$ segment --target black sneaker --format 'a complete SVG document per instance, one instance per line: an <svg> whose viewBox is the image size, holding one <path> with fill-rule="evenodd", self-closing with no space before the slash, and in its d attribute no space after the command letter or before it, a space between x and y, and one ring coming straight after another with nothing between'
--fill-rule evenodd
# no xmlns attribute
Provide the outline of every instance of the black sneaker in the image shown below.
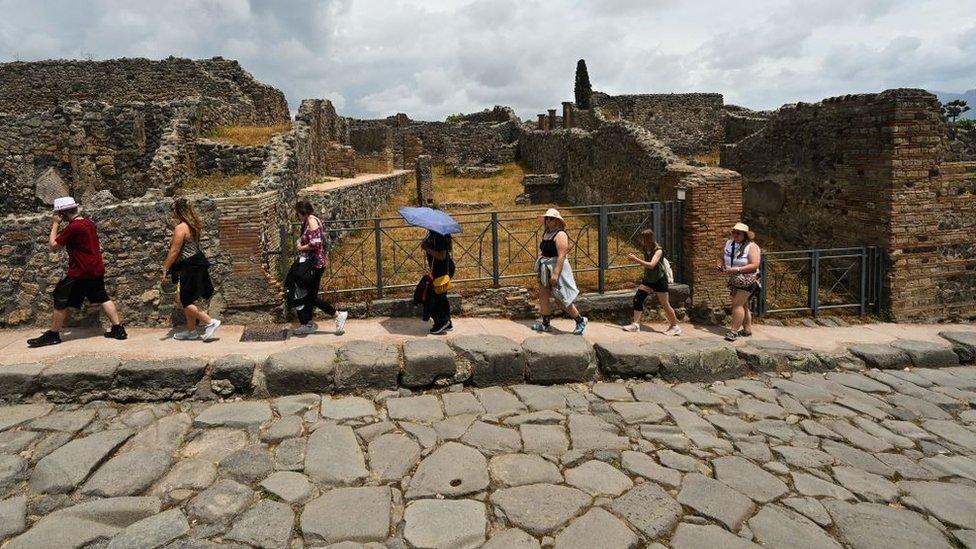
<svg viewBox="0 0 976 549"><path fill-rule="evenodd" d="M446 333L450 328L451 330L451 325L450 321L440 323L435 323L431 329L429 333L432 335L441 335Z"/></svg>
<svg viewBox="0 0 976 549"><path fill-rule="evenodd" d="M120 340L124 340L127 339L127 333L123 325L119 324L120 325L113 325L110 330L104 333L104 337L109 338Z"/></svg>
<svg viewBox="0 0 976 549"><path fill-rule="evenodd" d="M445 331L452 331L453 329L453 322L450 320L449 320L446 327Z"/></svg>
<svg viewBox="0 0 976 549"><path fill-rule="evenodd" d="M40 347L59 344L62 342L59 332L49 330L45 331L40 337L29 339L27 342L29 347L35 348Z"/></svg>

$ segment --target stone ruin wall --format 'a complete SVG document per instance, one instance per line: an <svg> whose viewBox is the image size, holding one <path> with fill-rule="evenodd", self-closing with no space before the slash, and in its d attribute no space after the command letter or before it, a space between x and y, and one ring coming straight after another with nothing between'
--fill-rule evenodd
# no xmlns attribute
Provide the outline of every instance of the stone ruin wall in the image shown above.
<svg viewBox="0 0 976 549"><path fill-rule="evenodd" d="M393 131L390 127L383 125L357 127L349 131L350 145L356 153L356 167L358 173L388 173L394 170L395 163L394 154ZM400 165L403 166L403 160L401 159Z"/></svg>
<svg viewBox="0 0 976 549"><path fill-rule="evenodd" d="M590 132L579 129L544 131L526 129L519 137L519 156L529 173L558 173L566 196L571 203L579 205L652 201L660 199L659 182L668 165L679 161L668 147L637 125L627 122L609 122Z"/></svg>
<svg viewBox="0 0 976 549"><path fill-rule="evenodd" d="M119 307L127 325L171 325L182 314L175 308L173 295L175 290L171 284L160 286L159 273L168 247L171 234L170 218L170 198L146 201L134 201L102 207L83 207L84 214L91 217L97 225L106 264L106 288ZM0 253L4 259L0 266L0 327L49 323L52 306L51 293L56 283L64 274L66 256L63 251L51 252L47 243L51 216L46 213L5 219L0 224ZM224 282L229 271L229 258L221 250L220 237L217 230L219 213L216 202L209 198L193 201L207 229L202 242L204 250L213 264L211 271L218 291L211 303L211 311L218 316L225 311L223 294L228 287ZM73 324L90 324L98 318L99 308L88 304L82 313L72 314Z"/></svg>
<svg viewBox="0 0 976 549"><path fill-rule="evenodd" d="M725 142L725 114L722 95L713 93L652 94L610 96L605 93L595 92L591 95L592 109L603 120L626 120L641 126L666 144L676 155L687 156L712 152Z"/></svg>
<svg viewBox="0 0 976 549"><path fill-rule="evenodd" d="M435 164L466 166L484 164L499 164L514 161L516 144L518 138L520 122L509 107L496 107L482 112L458 117L457 121L446 122L434 121L413 121L403 114L382 119L363 120L349 119L351 133L374 131L378 127L390 128L392 135L392 146L393 166L397 169L412 169L418 156L422 154L430 155ZM356 150L364 154L370 154L368 150Z"/></svg>
<svg viewBox="0 0 976 549"><path fill-rule="evenodd" d="M196 60L171 57L163 60L135 59L118 59L103 61L52 60L48 61L0 63L0 112L15 113L30 113L52 109L66 101L102 101L114 104L138 102L163 102L197 96L217 99L231 106L224 124L246 124L267 125L287 122L290 118L287 103L281 91L258 82L235 61L218 58Z"/></svg>
<svg viewBox="0 0 976 549"><path fill-rule="evenodd" d="M97 102L73 116L84 122L86 152L97 139L109 139L116 153L137 150L131 143L147 141L141 162L149 164L146 172L131 171L143 177L150 190L130 184L126 190L142 198L101 193L82 201L83 213L91 216L98 226L107 266L106 285L129 325L167 326L182 319L173 304L173 287L159 285L158 274L171 236L169 210L172 199L160 196L162 190L172 188L175 180L203 172L256 174L248 188L218 196L192 196L207 230L204 249L215 266L212 273L218 291L209 309L223 319L236 322L270 321L270 313L281 307L279 265L276 253L280 248L280 227L293 223L292 205L302 189L318 181L322 175L355 176L345 119L337 115L330 102L323 100L303 101L291 130L274 136L268 146L260 147L219 146L199 138L207 110L222 108L219 100L195 99L177 102L112 106ZM48 322L50 315L50 292L65 270L63 254L48 251L49 212L22 215L0 218L0 251L5 259L0 264L0 327ZM409 177L402 172L382 181L341 186L327 194L317 202L325 219L376 211ZM136 120L160 120L141 140L134 139ZM74 322L84 324L98 321L97 309L90 308ZM63 112L50 133L60 137L65 125ZM52 150L58 151L62 138L53 136ZM69 103L62 109L83 104ZM33 144L44 140L35 135Z"/></svg>
<svg viewBox="0 0 976 549"><path fill-rule="evenodd" d="M976 170L973 163L946 163L945 128L935 96L922 90L900 89L879 93L836 97L817 103L785 106L771 116L765 128L736 144L722 147L722 166L739 171L746 182L745 197L746 219L758 229L788 247L818 247L878 245L888 251L890 265L887 277L892 315L899 320L942 320L976 317Z"/></svg>
<svg viewBox="0 0 976 549"><path fill-rule="evenodd" d="M563 188L562 194L570 204L579 205L677 200L679 188L684 192L682 238L684 282L692 286L691 303L696 307L721 307L727 302L728 292L725 278L715 272L714 263L731 226L740 219L742 212L742 179L736 172L720 168L691 166L680 161L668 147L643 128L628 121L604 122L591 132L577 128L542 131L525 128L519 139L519 156L529 172L558 174Z"/></svg>

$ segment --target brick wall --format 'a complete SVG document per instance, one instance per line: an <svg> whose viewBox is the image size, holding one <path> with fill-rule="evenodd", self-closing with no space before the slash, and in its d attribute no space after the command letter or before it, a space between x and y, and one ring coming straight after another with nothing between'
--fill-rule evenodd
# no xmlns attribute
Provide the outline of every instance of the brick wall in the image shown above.
<svg viewBox="0 0 976 549"><path fill-rule="evenodd" d="M789 105L773 113L762 130L722 150L722 165L741 172L745 182L746 221L787 247L814 247L878 245L887 251L890 263L887 280L891 313L895 319L932 321L976 317L973 273L976 268L976 233L973 229L974 194L972 165L965 163L946 163L946 128L940 116L940 106L935 96L922 90L898 89L879 93L836 97L814 104Z"/></svg>
<svg viewBox="0 0 976 549"><path fill-rule="evenodd" d="M671 164L662 179L662 197L667 200L677 200L679 188L685 190L685 199L683 205L683 264L684 282L692 286L692 302L695 307L721 307L730 302L726 276L716 271L716 264L733 225L742 219L742 180L740 175L734 171L711 167L697 167L680 164Z"/></svg>
<svg viewBox="0 0 976 549"><path fill-rule="evenodd" d="M282 221L279 211L277 192L270 191L250 196L223 197L216 199L221 252L227 259L230 269L230 276L223 281L223 292L226 309L234 313L235 318L247 317L249 312L256 311L259 316L266 317L266 312L282 303L280 277L277 268L277 257L268 253L280 250L279 225Z"/></svg>

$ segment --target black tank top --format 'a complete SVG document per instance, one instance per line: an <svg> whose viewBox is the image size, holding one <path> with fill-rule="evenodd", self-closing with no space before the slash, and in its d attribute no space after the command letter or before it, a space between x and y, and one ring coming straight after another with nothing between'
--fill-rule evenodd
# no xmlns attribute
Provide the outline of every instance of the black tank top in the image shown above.
<svg viewBox="0 0 976 549"><path fill-rule="evenodd" d="M549 239L543 238L540 242L539 246L542 257L547 258L553 258L558 257L557 247L554 238L561 232L566 232L559 228Z"/></svg>

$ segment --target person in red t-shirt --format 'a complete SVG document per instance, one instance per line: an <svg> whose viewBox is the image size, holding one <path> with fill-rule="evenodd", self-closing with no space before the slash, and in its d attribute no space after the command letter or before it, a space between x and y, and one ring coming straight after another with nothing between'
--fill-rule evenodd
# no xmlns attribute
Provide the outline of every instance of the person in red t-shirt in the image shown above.
<svg viewBox="0 0 976 549"><path fill-rule="evenodd" d="M61 343L60 332L68 315L68 308L80 308L86 300L94 304L99 304L112 323L111 329L103 335L108 338L124 340L127 336L117 309L105 290L104 281L105 271L100 244L94 223L89 219L79 216L78 205L71 196L55 199L54 214L48 243L53 251L65 247L69 258L66 276L58 282L53 292L54 311L50 330L28 341L29 347L39 347Z"/></svg>

